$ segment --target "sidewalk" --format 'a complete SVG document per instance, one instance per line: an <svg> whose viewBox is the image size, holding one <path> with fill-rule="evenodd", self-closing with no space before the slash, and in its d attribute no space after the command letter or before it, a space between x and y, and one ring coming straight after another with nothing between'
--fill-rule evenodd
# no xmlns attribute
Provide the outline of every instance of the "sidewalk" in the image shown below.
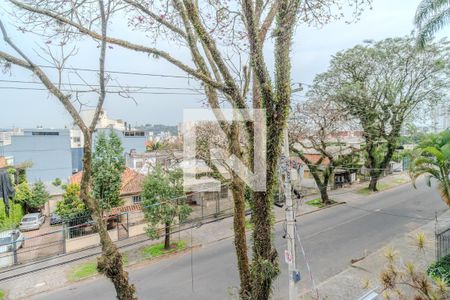
<svg viewBox="0 0 450 300"><path fill-rule="evenodd" d="M387 262L385 255L387 249L392 248L396 254L396 260L401 266L408 262L413 262L417 271L425 271L430 263L435 260L435 238L434 231L436 222L432 221L402 237L394 239L384 247L369 255L362 260L351 265L351 267L321 283L317 287L319 293L320 299L341 300L358 299L368 292L374 290L379 294L381 291L379 279L381 271L385 268ZM420 232L425 234L426 240L426 245L424 250L419 250L415 243L415 235ZM313 295L311 291L302 295L299 299L312 299ZM450 210L439 217L445 219L450 219ZM381 295L378 299L382 299Z"/></svg>
<svg viewBox="0 0 450 300"><path fill-rule="evenodd" d="M47 260L21 266L17 266L8 270L0 271L0 288L8 293L8 299L22 299L43 292L55 289L70 283L67 278L67 274L73 267L95 259L101 252L100 246L76 252L58 256ZM190 245L191 233L193 241L192 246L197 247L207 245L233 236L233 219L229 217L224 219L212 222L174 234L174 238L188 241ZM368 184L362 183L329 192L331 198L338 201L356 201L364 196L355 192ZM150 241L145 235L123 240L116 242L122 252L134 250L143 246L159 243L161 240ZM320 209L304 204L297 207L297 214L299 215L311 213ZM276 223L285 219L285 208L274 207L274 212ZM400 178L404 178L405 174L397 174L381 179L381 182L393 182ZM300 204L320 196L317 194L307 196L303 199Z"/></svg>

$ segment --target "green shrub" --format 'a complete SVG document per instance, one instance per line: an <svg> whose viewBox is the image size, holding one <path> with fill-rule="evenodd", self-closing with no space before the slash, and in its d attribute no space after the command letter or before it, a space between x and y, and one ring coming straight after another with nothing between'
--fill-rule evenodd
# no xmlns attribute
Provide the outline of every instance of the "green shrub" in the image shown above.
<svg viewBox="0 0 450 300"><path fill-rule="evenodd" d="M447 255L436 262L430 265L427 270L427 274L434 279L439 279L443 281L448 285L450 285L450 255Z"/></svg>
<svg viewBox="0 0 450 300"><path fill-rule="evenodd" d="M2 198L0 198L0 228L3 229L8 229L17 227L21 220L24 214L24 212L22 206L18 203L10 202L10 212L9 217L6 216L5 205Z"/></svg>

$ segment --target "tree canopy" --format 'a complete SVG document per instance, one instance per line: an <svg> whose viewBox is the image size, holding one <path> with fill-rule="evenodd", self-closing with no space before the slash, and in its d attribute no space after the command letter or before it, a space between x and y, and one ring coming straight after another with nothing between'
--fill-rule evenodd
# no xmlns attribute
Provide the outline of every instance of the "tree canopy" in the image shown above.
<svg viewBox="0 0 450 300"><path fill-rule="evenodd" d="M148 175L143 187L143 199L145 215L149 223L149 226L147 231L150 237L154 238L158 238L158 227L162 224L165 228L165 248L170 248L170 235L171 227L176 221L181 222L186 219L192 210L186 203L184 196L183 185L183 174L181 169L169 170L164 170L158 165L152 173Z"/></svg>
<svg viewBox="0 0 450 300"><path fill-rule="evenodd" d="M39 209L43 207L50 197L49 193L48 193L44 184L42 181L37 181L37 182L33 184L31 191L31 197L27 203L28 206L33 209Z"/></svg>
<svg viewBox="0 0 450 300"><path fill-rule="evenodd" d="M57 202L56 212L60 217L64 219L69 220L77 215L85 212L86 210L85 204L83 202L80 198L80 186L77 184L69 184L66 188L63 197L62 201Z"/></svg>
<svg viewBox="0 0 450 300"><path fill-rule="evenodd" d="M435 33L440 30L449 23L450 15L450 0L422 0L418 6L414 20L416 26L418 30L417 37L417 43L420 48L424 48L427 42L428 42L433 38Z"/></svg>
<svg viewBox="0 0 450 300"><path fill-rule="evenodd" d="M413 158L410 168L410 173L415 187L415 180L421 175L427 174L427 184L431 187L431 179L437 180L438 185L438 189L440 193L442 200L450 206L450 129L437 134L430 134L424 137L415 150L415 153L412 154Z"/></svg>
<svg viewBox="0 0 450 300"><path fill-rule="evenodd" d="M409 117L420 107L447 100L448 84L449 49L448 43L444 41L427 45L421 52L416 49L414 39L410 37L403 38L390 38L377 42L371 42L365 45L359 45L345 51L337 53L331 60L329 69L315 78L313 87L309 93L333 102L351 117L358 121L364 133L366 157L366 166L371 172L371 181L370 188L376 191L376 183L382 171L386 169L399 142L400 133L405 120Z"/></svg>
<svg viewBox="0 0 450 300"><path fill-rule="evenodd" d="M92 164L92 172L93 194L103 209L109 209L123 204L120 198L121 182L122 174L125 168L125 159L123 153L123 148L121 144L121 141L115 132L111 130L107 137L103 132L99 133L95 142Z"/></svg>

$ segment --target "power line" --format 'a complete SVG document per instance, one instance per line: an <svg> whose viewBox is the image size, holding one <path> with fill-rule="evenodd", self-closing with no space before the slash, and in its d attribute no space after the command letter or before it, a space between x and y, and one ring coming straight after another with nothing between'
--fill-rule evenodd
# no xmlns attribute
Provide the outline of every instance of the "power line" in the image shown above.
<svg viewBox="0 0 450 300"><path fill-rule="evenodd" d="M197 93L179 92L156 92L134 91L119 91L107 90L106 93L113 94L119 94L123 95L132 94L140 94L161 95L197 95L195 96L203 95L199 92ZM17 90L23 90L44 91L48 91L48 89L47 88L43 88L21 87L0 87L0 89ZM83 93L97 93L97 91L93 90L84 90L64 89L59 90L64 92Z"/></svg>
<svg viewBox="0 0 450 300"><path fill-rule="evenodd" d="M178 87L174 87L152 86L140 86L118 85L107 85L108 87L115 88L138 89L144 89L177 90L183 90L198 91L202 91L204 90L200 88ZM12 83L27 84L42 85L42 83L40 82L31 81L15 80L8 80L0 79L0 82ZM68 86L77 86L90 87L94 86L96 87L100 85L98 84L75 83L61 83L61 85ZM58 85L58 83L53 82L54 85Z"/></svg>
<svg viewBox="0 0 450 300"><path fill-rule="evenodd" d="M124 71L108 70L110 71L105 71L105 73L115 74L130 75L140 76L157 77L170 78L193 79L193 77L191 76L182 75L162 74L149 73L135 72ZM99 72L99 70L90 68L65 67L64 69L73 70L73 71L94 72ZM39 65L37 66L43 68L58 69L57 67L49 65Z"/></svg>

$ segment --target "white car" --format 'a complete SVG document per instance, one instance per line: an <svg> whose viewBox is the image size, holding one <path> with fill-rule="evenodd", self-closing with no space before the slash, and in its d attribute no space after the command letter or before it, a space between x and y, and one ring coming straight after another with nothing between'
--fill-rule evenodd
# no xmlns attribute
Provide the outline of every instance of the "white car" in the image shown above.
<svg viewBox="0 0 450 300"><path fill-rule="evenodd" d="M4 253L13 251L14 241L15 243L16 250L23 247L24 245L24 239L25 241L23 234L18 230L8 230L6 231L0 232L0 253Z"/></svg>
<svg viewBox="0 0 450 300"><path fill-rule="evenodd" d="M22 219L18 228L22 231L35 230L39 229L41 225L45 222L45 217L46 216L41 213L29 213L31 214L26 214Z"/></svg>

